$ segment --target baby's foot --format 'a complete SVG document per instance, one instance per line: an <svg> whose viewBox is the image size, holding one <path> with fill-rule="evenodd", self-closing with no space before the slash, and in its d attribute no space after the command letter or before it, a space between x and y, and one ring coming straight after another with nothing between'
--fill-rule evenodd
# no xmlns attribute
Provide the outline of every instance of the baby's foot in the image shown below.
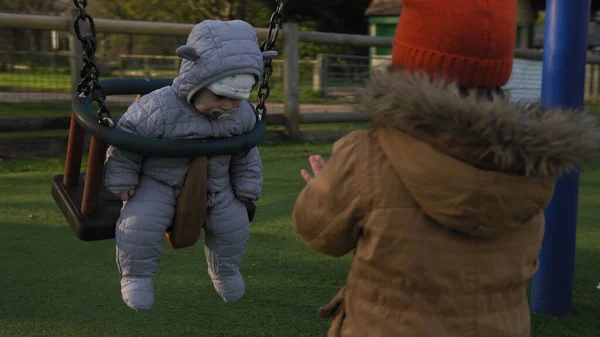
<svg viewBox="0 0 600 337"><path fill-rule="evenodd" d="M123 301L131 308L137 311L149 311L154 303L153 281L152 277L122 277L121 282L121 292Z"/></svg>
<svg viewBox="0 0 600 337"><path fill-rule="evenodd" d="M236 276L229 278L224 279L217 277L211 277L214 287L216 291L222 298L225 302L230 304L235 303L242 299L245 293L245 284L243 279L239 271Z"/></svg>

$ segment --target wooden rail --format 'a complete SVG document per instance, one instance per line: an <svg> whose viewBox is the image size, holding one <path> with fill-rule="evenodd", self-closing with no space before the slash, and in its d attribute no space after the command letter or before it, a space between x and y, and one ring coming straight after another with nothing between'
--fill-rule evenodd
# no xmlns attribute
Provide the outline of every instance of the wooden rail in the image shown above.
<svg viewBox="0 0 600 337"><path fill-rule="evenodd" d="M188 24L161 22L151 22L131 20L117 20L111 19L95 18L94 21L97 32L146 35L167 36L187 36L195 25L193 24ZM42 29L46 30L69 31L71 23L69 15L57 16L34 15L26 14L0 13L0 28ZM260 38L266 37L269 29L261 28L256 28L257 34ZM79 11L75 10L76 14Z"/></svg>

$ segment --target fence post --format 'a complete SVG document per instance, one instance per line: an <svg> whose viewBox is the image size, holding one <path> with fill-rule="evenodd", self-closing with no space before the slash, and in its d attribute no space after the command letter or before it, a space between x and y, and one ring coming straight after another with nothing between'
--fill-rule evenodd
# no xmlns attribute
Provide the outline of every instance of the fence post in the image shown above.
<svg viewBox="0 0 600 337"><path fill-rule="evenodd" d="M594 65L591 67L592 85L592 103L597 104L600 100L600 66L598 65Z"/></svg>
<svg viewBox="0 0 600 337"><path fill-rule="evenodd" d="M299 59L298 36L298 24L294 22L289 22L284 24L283 30L284 40L284 103L285 125L288 135L292 138L298 137L300 133L299 126L300 115L299 96Z"/></svg>
<svg viewBox="0 0 600 337"><path fill-rule="evenodd" d="M323 64L324 60L323 58L323 54L319 53L318 55L317 53L316 61L314 61L313 76L313 91L321 93L324 89L323 80Z"/></svg>
<svg viewBox="0 0 600 337"><path fill-rule="evenodd" d="M592 65L588 64L586 66L586 71L584 87L584 102L592 101L591 100L591 84L593 68Z"/></svg>

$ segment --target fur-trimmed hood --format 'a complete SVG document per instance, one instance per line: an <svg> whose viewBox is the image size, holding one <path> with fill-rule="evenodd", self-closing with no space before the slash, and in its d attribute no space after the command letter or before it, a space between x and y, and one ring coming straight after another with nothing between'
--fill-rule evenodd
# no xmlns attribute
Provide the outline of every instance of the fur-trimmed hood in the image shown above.
<svg viewBox="0 0 600 337"><path fill-rule="evenodd" d="M596 116L581 112L561 109L545 110L535 106L520 106L500 97L490 101L479 100L473 95L462 96L457 86L439 81L432 81L425 77L400 71L374 76L368 83L362 98L362 106L372 117L383 150L400 177L425 211L443 225L460 231L482 236L495 236L503 232L510 223L526 221L538 214L550 199L556 177L591 159L600 147L600 129Z"/></svg>
<svg viewBox="0 0 600 337"><path fill-rule="evenodd" d="M526 106L513 103L499 97L493 101L478 101L474 94L462 98L457 86L400 71L372 77L363 94L362 102L366 112L370 114L375 125L397 129L418 136L430 138L442 149L450 142L469 149L468 153L455 153L461 159L473 165L506 173L530 176L548 176L559 175L592 158L600 147L600 130L598 118L590 114L572 110L558 109L545 110L537 106Z"/></svg>

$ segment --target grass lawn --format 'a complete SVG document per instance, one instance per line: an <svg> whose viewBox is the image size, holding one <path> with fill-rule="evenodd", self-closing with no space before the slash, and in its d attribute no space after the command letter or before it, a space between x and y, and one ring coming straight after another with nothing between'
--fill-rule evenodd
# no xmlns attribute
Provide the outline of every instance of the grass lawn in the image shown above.
<svg viewBox="0 0 600 337"><path fill-rule="evenodd" d="M6 87L17 88L31 91L34 90L41 90L45 89L60 90L67 92L71 89L71 78L69 74L43 73L8 73L0 73L0 87Z"/></svg>
<svg viewBox="0 0 600 337"><path fill-rule="evenodd" d="M73 235L49 194L51 177L62 171L63 157L46 160L29 158L0 163L0 199L5 213L1 225L4 243L0 248L0 336L78 336L263 336L325 336L328 323L317 319L315 311L335 294L345 280L350 258L334 259L321 256L307 248L293 232L290 215L294 200L304 184L297 172L306 165L308 155L314 153L328 154L332 144L294 144L262 147L265 175L265 184L256 219L252 226L249 250L242 266L248 289L246 297L236 305L225 305L214 291L207 275L202 244L176 252L165 245L156 281L156 303L152 312L136 314L122 303L118 276L114 260L114 241L82 242ZM600 290L595 288L600 280L600 230L598 223L600 196L600 159L584 168L581 185L574 314L563 319L534 315L534 336L600 336Z"/></svg>
<svg viewBox="0 0 600 337"><path fill-rule="evenodd" d="M5 209L1 227L5 243L0 250L2 261L0 268L0 336L187 336L200 334L204 336L316 336L325 334L327 323L316 320L315 310L335 294L344 281L348 259L330 260L312 253L293 235L289 216L293 201L303 184L298 172L304 166L309 152L329 152L330 144L312 146L296 145L263 148L266 181L256 220L252 227L251 244L242 268L248 287L247 297L237 305L228 306L217 296L207 275L202 245L176 252L166 245L156 280L156 305L151 313L135 313L122 303L118 276L114 260L114 240L88 243L78 240L71 232L49 194L51 176L62 170L63 158L47 160L28 159L0 164L0 199Z"/></svg>

